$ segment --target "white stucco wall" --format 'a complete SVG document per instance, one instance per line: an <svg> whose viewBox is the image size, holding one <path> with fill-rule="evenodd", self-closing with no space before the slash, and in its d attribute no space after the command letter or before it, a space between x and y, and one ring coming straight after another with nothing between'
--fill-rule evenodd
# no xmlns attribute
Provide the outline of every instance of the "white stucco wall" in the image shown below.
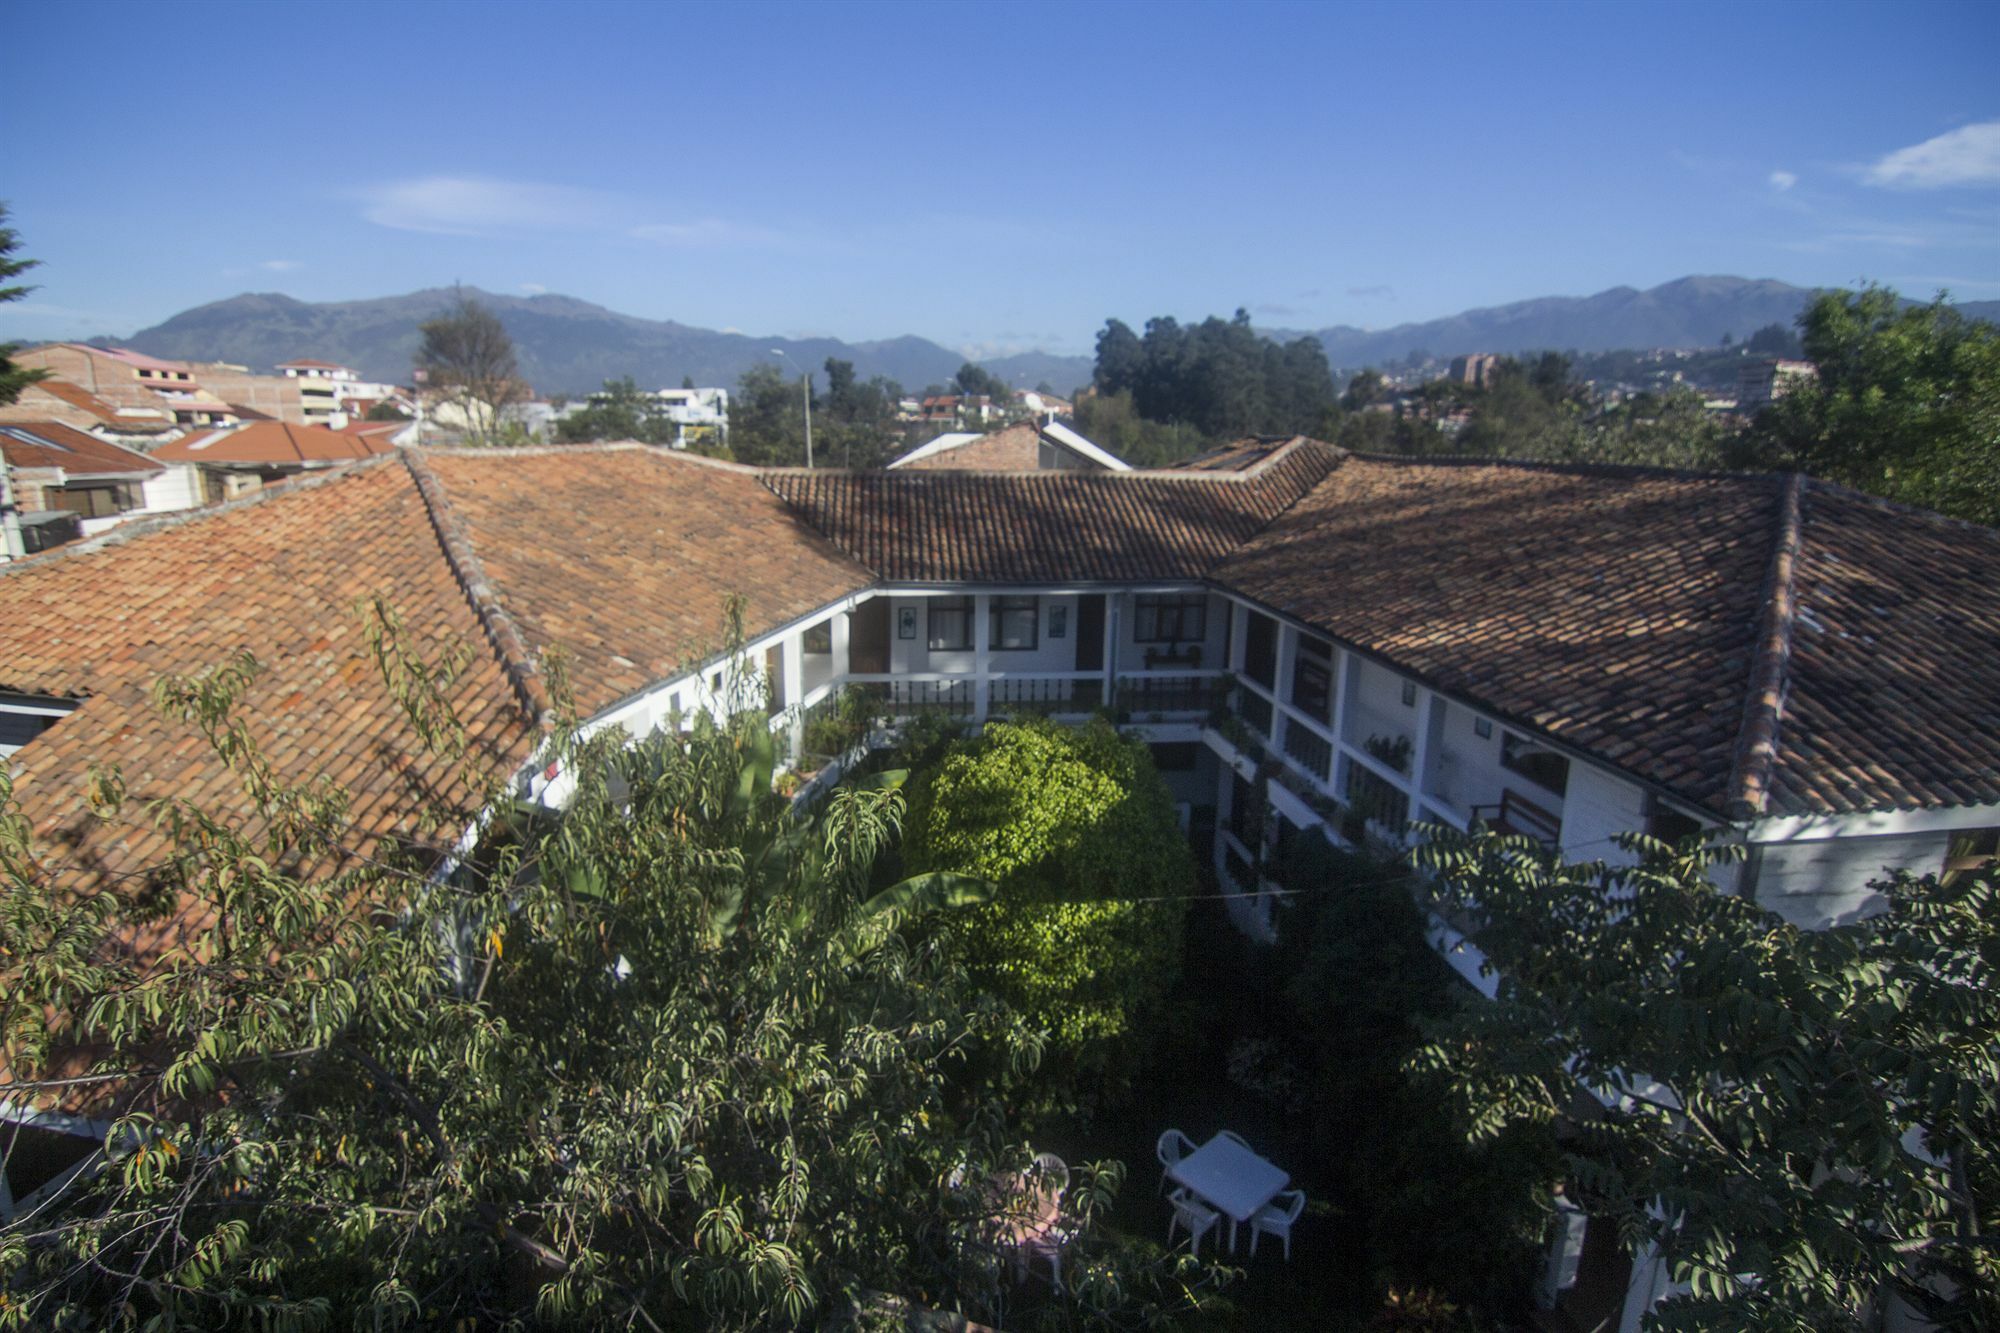
<svg viewBox="0 0 2000 1333"><path fill-rule="evenodd" d="M1760 844L1753 894L1755 901L1801 927L1818 928L1848 923L1879 912L1886 905L1880 895L1867 888L1871 881L1885 878L1890 867L1906 868L1917 874L1941 871L1951 835L1945 831L1912 834Z"/></svg>
<svg viewBox="0 0 2000 1333"><path fill-rule="evenodd" d="M1461 811L1468 813L1473 805L1498 803L1508 775L1499 764L1501 729L1496 722L1487 738L1476 735L1476 713L1467 707L1447 700L1442 702L1442 720L1435 752L1431 756L1430 790Z"/></svg>
<svg viewBox="0 0 2000 1333"><path fill-rule="evenodd" d="M1402 678L1395 673L1372 662L1354 657L1344 712L1345 740L1360 749L1371 736L1406 737L1414 742L1419 709L1401 702Z"/></svg>
<svg viewBox="0 0 2000 1333"><path fill-rule="evenodd" d="M142 491L142 507L145 512L170 512L193 507L202 502L198 470L192 465L171 466L163 473L144 481Z"/></svg>
<svg viewBox="0 0 2000 1333"><path fill-rule="evenodd" d="M1138 642L1135 637L1136 619L1136 593L1123 592L1108 594L1107 601L1115 605L1117 614L1116 645L1117 666L1120 671L1142 671L1147 669L1144 658L1147 648L1163 649L1170 645ZM1225 666L1223 648L1228 636L1228 621L1233 604L1220 596L1208 595L1199 670L1217 669ZM1161 665L1151 669L1165 671L1190 668Z"/></svg>
<svg viewBox="0 0 2000 1333"><path fill-rule="evenodd" d="M1647 804L1644 791L1636 785L1585 762L1571 761L1566 793L1561 802L1562 819L1561 842L1568 859L1583 861L1603 860L1612 864L1631 864L1635 858L1608 840L1614 834L1645 829ZM1525 779L1520 779L1519 788L1541 801L1541 790Z"/></svg>

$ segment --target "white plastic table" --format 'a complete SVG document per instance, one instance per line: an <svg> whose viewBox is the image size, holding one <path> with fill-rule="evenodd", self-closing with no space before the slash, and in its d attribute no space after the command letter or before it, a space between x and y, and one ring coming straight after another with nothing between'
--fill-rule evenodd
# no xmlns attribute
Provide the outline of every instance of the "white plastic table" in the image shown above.
<svg viewBox="0 0 2000 1333"><path fill-rule="evenodd" d="M1231 1218L1230 1249L1233 1254L1237 1241L1237 1224L1247 1221L1289 1184L1289 1175L1236 1141L1219 1134L1166 1170L1168 1176Z"/></svg>

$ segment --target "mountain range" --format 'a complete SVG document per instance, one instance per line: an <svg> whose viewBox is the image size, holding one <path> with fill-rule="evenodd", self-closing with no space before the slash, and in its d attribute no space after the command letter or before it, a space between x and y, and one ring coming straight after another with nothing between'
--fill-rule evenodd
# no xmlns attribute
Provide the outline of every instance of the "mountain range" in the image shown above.
<svg viewBox="0 0 2000 1333"><path fill-rule="evenodd" d="M831 337L759 337L628 315L563 295L513 296L463 289L496 311L514 340L523 374L541 393L576 395L596 388L606 379L629 375L644 387L675 385L690 376L697 384L734 386L751 365L772 363L774 348L817 373L828 356L852 361L862 379L883 374L911 390L947 382L967 359L961 353L916 336L850 343ZM1420 350L1443 358L1464 353L1714 346L1725 332L1738 339L1771 322L1789 325L1815 290L1770 280L1696 275L1643 290L1620 286L1588 297L1542 297L1379 330L1337 326L1315 330L1333 367L1348 370L1399 361ZM450 305L455 289L429 289L400 296L314 304L276 293L250 293L196 307L116 342L162 358L232 361L261 370L300 356L338 361L371 380L406 381L422 323ZM1093 359L1031 351L981 362L990 372L1021 388L1045 382L1065 393L1089 381ZM1960 304L1969 316L2000 320L2000 301ZM1300 331L1266 330L1275 337L1294 338Z"/></svg>

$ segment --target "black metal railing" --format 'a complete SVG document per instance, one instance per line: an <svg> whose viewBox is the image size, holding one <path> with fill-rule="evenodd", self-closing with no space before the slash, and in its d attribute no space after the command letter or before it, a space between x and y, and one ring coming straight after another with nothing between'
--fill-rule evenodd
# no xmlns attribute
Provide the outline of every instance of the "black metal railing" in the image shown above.
<svg viewBox="0 0 2000 1333"><path fill-rule="evenodd" d="M1068 714L1093 712L1102 702L1102 677L1063 679L1001 678L991 680L989 687L989 713L995 715Z"/></svg>
<svg viewBox="0 0 2000 1333"><path fill-rule="evenodd" d="M1116 692L1116 705L1119 710L1132 714L1186 713L1203 714L1211 712L1221 700L1227 688L1227 682L1222 677L1198 675L1158 675L1139 677L1120 677Z"/></svg>
<svg viewBox="0 0 2000 1333"><path fill-rule="evenodd" d="M1296 720L1287 718L1283 743L1284 753L1323 781L1330 781L1333 750L1332 743Z"/></svg>
<svg viewBox="0 0 2000 1333"><path fill-rule="evenodd" d="M972 680L929 681L923 680L900 680L887 683L884 703L886 711L899 716L927 713L939 713L950 716L971 717L975 710L975 690Z"/></svg>

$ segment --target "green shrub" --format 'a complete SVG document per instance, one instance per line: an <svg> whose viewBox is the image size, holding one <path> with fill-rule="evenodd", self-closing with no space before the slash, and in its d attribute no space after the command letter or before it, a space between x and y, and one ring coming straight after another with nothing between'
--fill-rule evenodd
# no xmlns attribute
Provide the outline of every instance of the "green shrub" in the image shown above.
<svg viewBox="0 0 2000 1333"><path fill-rule="evenodd" d="M914 783L903 850L909 871L950 870L994 880L1001 888L995 903L956 914L944 928L970 973L1049 1035L1035 1083L1034 1110L1087 1109L1121 1094L1159 1028L1165 997L1178 976L1182 932L1195 877L1191 854L1178 826L1172 797L1143 746L1099 719L1078 730L1041 720L989 725L980 736L955 743Z"/></svg>

